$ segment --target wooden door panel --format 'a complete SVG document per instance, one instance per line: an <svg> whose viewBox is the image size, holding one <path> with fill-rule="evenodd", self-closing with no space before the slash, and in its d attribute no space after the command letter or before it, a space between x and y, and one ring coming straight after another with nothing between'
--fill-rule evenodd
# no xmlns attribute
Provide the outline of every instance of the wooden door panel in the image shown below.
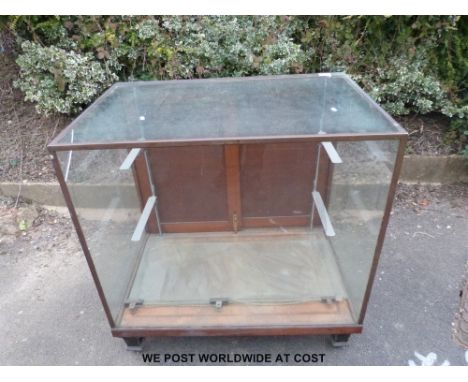
<svg viewBox="0 0 468 382"><path fill-rule="evenodd" d="M305 226L310 224L311 194L316 168L317 142L299 143L269 143L263 144L192 146L149 148L147 153L158 198L158 208L163 233L178 232L200 232L219 231L278 226ZM142 201L142 207L151 193L144 157L140 155L135 162L135 173ZM318 188L326 204L330 170L330 164L325 151L321 149ZM147 228L148 232L158 233L155 216L151 216ZM319 224L317 213L313 224Z"/></svg>
<svg viewBox="0 0 468 382"><path fill-rule="evenodd" d="M299 142L297 143L275 143L242 145L240 151L241 195L242 206L243 226L248 227L258 227L276 225L310 225L310 215L312 203L311 195L316 168L317 150L318 144L314 142ZM322 195L326 195L329 162L327 155L321 155L319 174L318 188Z"/></svg>
<svg viewBox="0 0 468 382"><path fill-rule="evenodd" d="M316 154L316 144L307 144L284 143L280 144L261 144L243 145L241 149L241 188L243 217L261 217L306 215L310 213L311 198L310 193L312 188Z"/></svg>
<svg viewBox="0 0 468 382"><path fill-rule="evenodd" d="M226 182L226 173L223 146L219 145L206 146L164 147L150 149L148 153L157 195L160 219L162 224L169 223L228 221L228 216Z"/></svg>

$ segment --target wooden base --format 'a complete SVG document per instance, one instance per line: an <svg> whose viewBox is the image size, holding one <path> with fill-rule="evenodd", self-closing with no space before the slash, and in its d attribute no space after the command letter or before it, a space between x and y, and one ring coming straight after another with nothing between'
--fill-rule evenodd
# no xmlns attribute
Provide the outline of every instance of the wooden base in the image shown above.
<svg viewBox="0 0 468 382"><path fill-rule="evenodd" d="M124 307L113 334L120 337L174 335L263 335L356 333L362 330L353 317L352 310L327 242L320 231L297 229L283 230L245 230L239 233L177 234L150 237L129 295L129 301L139 301L143 304L132 308ZM208 302L226 296L225 304L218 308Z"/></svg>
<svg viewBox="0 0 468 382"><path fill-rule="evenodd" d="M211 306L187 306L183 307L155 306L142 307L132 311L125 309L120 326L111 330L114 337L149 337L172 336L245 336L284 335L329 335L362 333L362 326L353 322L347 302L342 301L331 304L326 304L319 302L312 302L300 304L278 305L228 305L218 310Z"/></svg>
<svg viewBox="0 0 468 382"><path fill-rule="evenodd" d="M335 303L309 302L305 303L274 305L256 305L238 304L226 305L219 309L209 305L201 306L144 306L132 310L125 308L120 324L121 328L160 328L175 329L186 328L199 329L233 327L258 327L340 325L350 325L354 324L347 301L340 301Z"/></svg>
<svg viewBox="0 0 468 382"><path fill-rule="evenodd" d="M351 325L337 325L315 326L298 326L294 327L290 326L262 327L237 327L203 328L112 328L112 335L119 338L142 337L148 338L153 337L203 336L267 336L322 335L347 334L357 334L362 332L362 325L357 324Z"/></svg>

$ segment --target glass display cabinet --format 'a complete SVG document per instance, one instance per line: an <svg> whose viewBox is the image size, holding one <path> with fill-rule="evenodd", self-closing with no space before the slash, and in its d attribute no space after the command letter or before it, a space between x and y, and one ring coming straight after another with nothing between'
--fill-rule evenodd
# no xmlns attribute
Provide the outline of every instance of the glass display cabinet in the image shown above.
<svg viewBox="0 0 468 382"><path fill-rule="evenodd" d="M360 333L383 241L408 134L345 74L320 74L234 78L116 83L52 141L48 147L53 155L56 173L113 335L124 339L130 349L138 350L144 337L196 335L287 335L330 334L335 345L344 344L352 333Z"/></svg>

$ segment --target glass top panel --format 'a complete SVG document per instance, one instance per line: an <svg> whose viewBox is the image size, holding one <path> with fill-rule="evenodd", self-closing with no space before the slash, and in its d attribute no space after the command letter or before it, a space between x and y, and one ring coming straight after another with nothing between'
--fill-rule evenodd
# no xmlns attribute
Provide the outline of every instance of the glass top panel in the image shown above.
<svg viewBox="0 0 468 382"><path fill-rule="evenodd" d="M346 74L295 75L260 77L195 80L159 81L117 83L70 125L68 131L55 143L106 143L126 141L208 140L217 139L316 135L322 133L334 134L373 133L391 133L399 131L398 124L386 115Z"/></svg>

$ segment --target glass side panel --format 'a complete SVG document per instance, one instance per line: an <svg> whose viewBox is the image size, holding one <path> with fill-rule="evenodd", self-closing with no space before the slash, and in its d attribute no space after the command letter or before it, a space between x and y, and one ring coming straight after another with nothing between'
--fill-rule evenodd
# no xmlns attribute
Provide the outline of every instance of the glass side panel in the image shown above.
<svg viewBox="0 0 468 382"><path fill-rule="evenodd" d="M135 185L132 170L119 170L120 165L128 154L127 150L95 150L88 151L59 152L58 156L68 189L82 229L101 284L113 318L117 319L122 310L128 287L138 259L138 255L147 238L145 232L139 241L130 241L141 212L141 206Z"/></svg>
<svg viewBox="0 0 468 382"><path fill-rule="evenodd" d="M359 316L370 273L372 263L383 216L399 144L398 140L381 141L339 142L336 149L343 162L334 166L328 205L328 210L336 235L329 239L346 289L348 293L355 316Z"/></svg>
<svg viewBox="0 0 468 382"><path fill-rule="evenodd" d="M381 109L371 102L352 80L344 74L333 74L329 76L308 75L197 80L136 82L116 84L72 123L69 130L57 143L106 143L122 141L170 140L192 140L313 135L321 133L390 133L398 131L398 125L386 117Z"/></svg>

